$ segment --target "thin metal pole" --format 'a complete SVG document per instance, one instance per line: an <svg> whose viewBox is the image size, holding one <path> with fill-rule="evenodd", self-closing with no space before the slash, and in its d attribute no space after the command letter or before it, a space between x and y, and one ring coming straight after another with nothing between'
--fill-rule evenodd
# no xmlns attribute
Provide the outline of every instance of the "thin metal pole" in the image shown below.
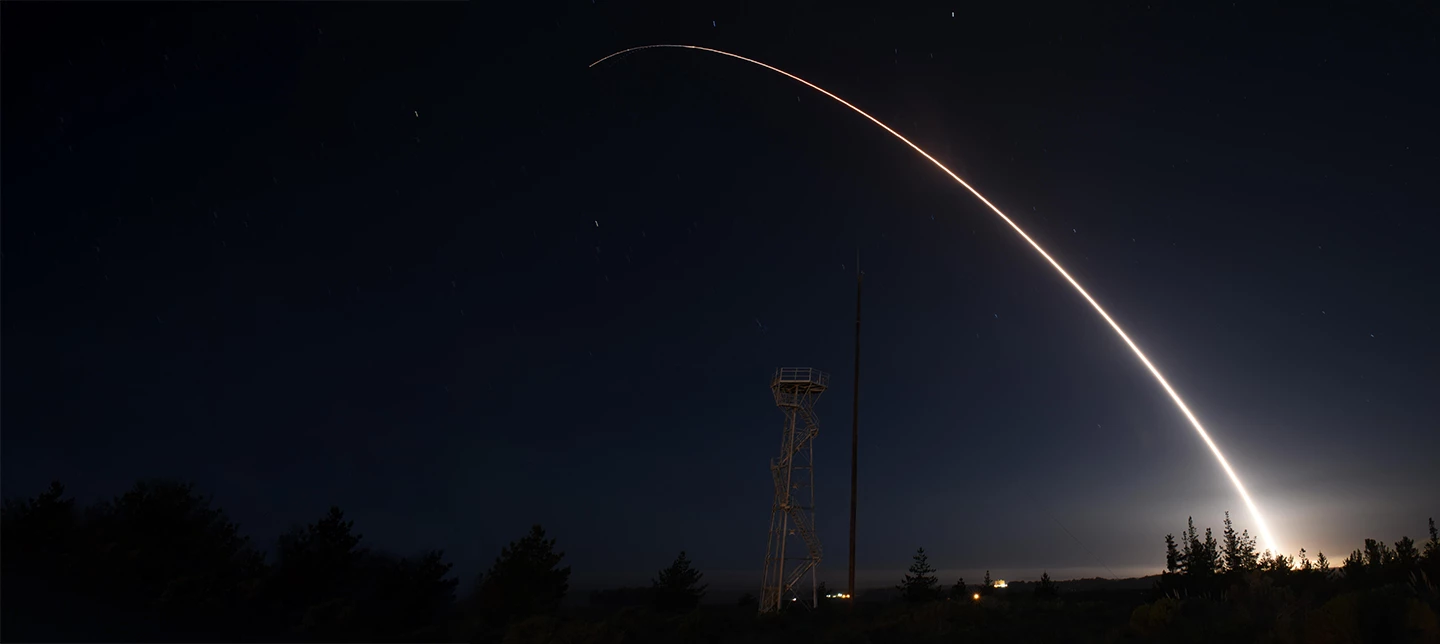
<svg viewBox="0 0 1440 644"><path fill-rule="evenodd" d="M859 268L859 254L857 250L857 300L856 305L854 387L852 403L852 450L850 502L849 551L849 564L847 594L850 598L849 602L852 607L855 600L856 514L857 510L858 470L858 427L860 360L861 300L863 281L863 274Z"/></svg>
<svg viewBox="0 0 1440 644"><path fill-rule="evenodd" d="M779 562L776 580L777 595L776 600L777 612L783 609L783 601L785 590L787 544L786 540L790 515L790 494L793 472L793 458L795 451L795 437L798 412L792 407L786 407L786 438L784 442L785 482L786 496L782 508L783 513L782 517L779 550Z"/></svg>

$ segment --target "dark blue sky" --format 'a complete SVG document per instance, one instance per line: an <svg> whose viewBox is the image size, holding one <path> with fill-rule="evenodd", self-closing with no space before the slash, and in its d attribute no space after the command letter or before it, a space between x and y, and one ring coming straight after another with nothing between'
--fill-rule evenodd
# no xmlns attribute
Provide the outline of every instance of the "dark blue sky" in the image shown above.
<svg viewBox="0 0 1440 644"><path fill-rule="evenodd" d="M1137 3L1108 10L931 3L885 8L703 4L684 9L601 0L497 12L485 3L112 5L4 4L3 493L30 496L58 477L83 501L119 493L139 476L193 479L262 544L339 504L374 547L403 552L440 547L468 578L536 521L560 541L580 587L642 581L684 548L717 585L758 584L771 494L767 465L781 426L766 385L775 366L821 366L835 386L819 403L818 526L827 551L821 578L841 584L845 567L855 249L866 267L859 581L891 584L921 544L948 577L1141 574L1163 565L1163 537L1191 516L1218 529L1223 510L1254 527L1212 456L1148 374L1088 306L1006 226L926 162L853 113L786 79L720 56L662 49L585 67L613 50L660 41L721 47L786 68L847 98L926 147L1018 220L1109 309L1191 404L1249 486L1282 546L1341 557L1363 539L1421 535L1440 488L1436 258L1436 13L1417 4L1373 5L1366 14Z"/></svg>

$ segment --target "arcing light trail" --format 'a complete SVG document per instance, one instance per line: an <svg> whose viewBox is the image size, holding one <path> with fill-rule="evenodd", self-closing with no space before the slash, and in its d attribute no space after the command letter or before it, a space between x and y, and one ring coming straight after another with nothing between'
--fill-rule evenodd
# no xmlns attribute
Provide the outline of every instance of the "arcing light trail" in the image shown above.
<svg viewBox="0 0 1440 644"><path fill-rule="evenodd" d="M692 45L668 44L656 44L629 48L606 56L590 64L592 68L613 57L637 51L658 48L690 49L722 55L762 67L798 82L832 99L866 118L914 150L967 190L1004 221L1057 271L1094 309L1127 345L1163 388L1209 448L1243 500L1258 528L1267 548L1276 554L1281 553L1258 508L1246 490L1240 479L1202 425L1177 393L1141 350L1091 295L1048 253L1016 223L974 188L920 147L878 119L838 96L800 77L762 62L722 50Z"/></svg>

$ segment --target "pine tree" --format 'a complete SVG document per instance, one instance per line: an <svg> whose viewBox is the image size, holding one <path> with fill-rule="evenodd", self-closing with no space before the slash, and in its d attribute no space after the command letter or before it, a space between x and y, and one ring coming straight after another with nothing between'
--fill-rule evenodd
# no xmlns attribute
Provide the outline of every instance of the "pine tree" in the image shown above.
<svg viewBox="0 0 1440 644"><path fill-rule="evenodd" d="M140 481L124 495L85 510L86 531L95 536L113 556L104 568L116 584L105 584L107 606L142 621L145 629L167 629L195 628L198 633L237 616L227 613L253 590L252 581L264 567L264 555L252 548L223 510L214 506L210 497L197 493L191 484L161 480ZM158 633L148 637L138 633L128 637L137 640L152 640Z"/></svg>
<svg viewBox="0 0 1440 644"><path fill-rule="evenodd" d="M1383 542L1368 538L1365 539L1364 554L1365 564L1374 569L1379 569L1384 567L1394 561L1395 553Z"/></svg>
<svg viewBox="0 0 1440 644"><path fill-rule="evenodd" d="M993 593L993 587L994 583L988 570L987 570L983 579L980 591L981 595L988 595Z"/></svg>
<svg viewBox="0 0 1440 644"><path fill-rule="evenodd" d="M1166 547L1166 570L1170 573L1178 573L1181 568L1181 555L1178 549L1173 535L1168 533L1165 537Z"/></svg>
<svg viewBox="0 0 1440 644"><path fill-rule="evenodd" d="M1424 544L1422 550L1422 566L1431 580L1440 579L1440 531L1437 531L1435 520L1430 518L1428 524L1429 538Z"/></svg>
<svg viewBox="0 0 1440 644"><path fill-rule="evenodd" d="M1272 554L1268 548L1262 552L1257 561L1255 569L1262 571L1268 571L1274 569L1274 560Z"/></svg>
<svg viewBox="0 0 1440 644"><path fill-rule="evenodd" d="M1213 536L1211 529L1207 528L1205 532L1205 539L1202 545L1203 559L1203 563L1200 569L1201 574L1208 576L1213 576L1219 569L1219 560L1220 556L1218 543Z"/></svg>
<svg viewBox="0 0 1440 644"><path fill-rule="evenodd" d="M1239 540L1239 570L1256 570L1259 566L1259 554L1257 550L1257 539L1249 534L1248 530L1242 530Z"/></svg>
<svg viewBox="0 0 1440 644"><path fill-rule="evenodd" d="M1036 597L1042 599L1055 599L1058 595L1058 589L1046 572L1042 572L1042 577L1036 587L1035 592Z"/></svg>
<svg viewBox="0 0 1440 644"><path fill-rule="evenodd" d="M1394 560L1396 565L1407 570L1415 565L1419 560L1419 552L1415 546L1415 542L1410 537L1406 536L1396 542L1394 552Z"/></svg>
<svg viewBox="0 0 1440 644"><path fill-rule="evenodd" d="M555 551L555 539L546 539L542 526L535 525L527 535L505 547L488 572L482 577L475 597L482 629L486 630L499 628L513 621L534 615L548 615L557 611L568 589L570 567L559 567L565 553Z"/></svg>
<svg viewBox="0 0 1440 644"><path fill-rule="evenodd" d="M1428 522L1429 539L1424 543L1423 554L1424 558L1431 561L1440 560L1440 531L1437 531L1435 520L1431 517Z"/></svg>
<svg viewBox="0 0 1440 644"><path fill-rule="evenodd" d="M1355 549L1345 560L1342 565L1348 575L1354 575L1359 573L1364 566L1365 560L1361 550Z"/></svg>
<svg viewBox="0 0 1440 644"><path fill-rule="evenodd" d="M707 586L699 584L704 575L693 568L682 550L669 568L658 572L658 578L651 581L655 597L656 610L663 613L676 613L687 612L695 608L705 593Z"/></svg>
<svg viewBox="0 0 1440 644"><path fill-rule="evenodd" d="M19 569L19 576L60 577L56 571L48 569L46 564L58 567L65 561L74 561L82 515L77 509L73 498L65 498L65 487L58 481L54 481L50 488L33 499L23 498L6 498L0 513L0 531L4 531L0 541L6 552L24 552L29 555L23 558L6 555L4 564L7 575L13 575Z"/></svg>
<svg viewBox="0 0 1440 644"><path fill-rule="evenodd" d="M1197 564L1203 556L1203 545L1200 541L1192 517L1188 517L1187 522L1187 528L1182 537L1182 548L1180 558L1180 566L1182 574L1189 575L1196 575Z"/></svg>
<svg viewBox="0 0 1440 644"><path fill-rule="evenodd" d="M1328 573L1330 569L1329 562L1322 550L1322 552L1317 553L1315 569L1323 574Z"/></svg>
<svg viewBox="0 0 1440 644"><path fill-rule="evenodd" d="M1227 510L1224 514L1224 529L1222 533L1223 544L1222 551L1222 567L1225 572L1236 572L1244 570L1246 567L1242 559L1242 546L1239 533L1234 529L1230 515Z"/></svg>
<svg viewBox="0 0 1440 644"><path fill-rule="evenodd" d="M968 589L962 577L961 578L957 578L957 580L950 590L951 599L959 600L968 599Z"/></svg>
<svg viewBox="0 0 1440 644"><path fill-rule="evenodd" d="M921 603L938 598L940 593L940 582L935 575L935 571L928 563L928 558L923 548L918 548L913 558L913 563L901 584L897 586L905 600L911 603Z"/></svg>
<svg viewBox="0 0 1440 644"><path fill-rule="evenodd" d="M279 537L273 587L284 604L291 606L290 614L281 616L298 635L304 638L324 640L343 640L360 630L355 589L363 584L363 565L369 557L369 550L359 546L364 536L353 531L353 521L345 520L343 510L332 506L328 513L318 521L303 528L296 528Z"/></svg>
<svg viewBox="0 0 1440 644"><path fill-rule="evenodd" d="M1304 571L1308 571L1312 570L1312 565L1308 557L1305 549L1301 548L1299 552L1299 559L1301 563L1300 569Z"/></svg>
<svg viewBox="0 0 1440 644"><path fill-rule="evenodd" d="M1266 570L1272 572L1284 572L1294 569L1294 557L1281 554L1275 554L1269 558L1270 566Z"/></svg>

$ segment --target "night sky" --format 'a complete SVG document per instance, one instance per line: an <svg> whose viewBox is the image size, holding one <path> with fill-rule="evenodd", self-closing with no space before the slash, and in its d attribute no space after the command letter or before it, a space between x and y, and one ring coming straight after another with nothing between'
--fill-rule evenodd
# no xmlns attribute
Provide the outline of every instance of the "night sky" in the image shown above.
<svg viewBox="0 0 1440 644"><path fill-rule="evenodd" d="M261 544L339 504L373 547L403 554L440 547L467 580L537 521L559 540L579 588L645 582L684 548L715 587L759 588L781 419L767 388L775 366L818 366L831 372L816 450L823 581L844 585L856 249L865 269L859 584L894 584L920 545L946 578L1145 575L1163 567L1163 537L1190 517L1217 529L1227 508L1241 529L1256 527L1213 457L1148 373L1088 305L1001 221L927 162L854 113L787 79L732 59L692 51L654 50L586 66L622 47L671 41L723 48L785 68L845 97L924 146L1011 215L1083 283L1163 370L1233 461L1285 550L1321 550L1337 561L1367 537L1421 536L1440 499L1440 266L1436 260L1440 17L1426 2L1367 3L1368 11L1255 9L1244 3L1019 6L1014 3L799 5L587 1L496 10L490 3L3 4L3 483L6 496L32 496L57 477L84 503L117 494L142 476L192 480Z"/></svg>

